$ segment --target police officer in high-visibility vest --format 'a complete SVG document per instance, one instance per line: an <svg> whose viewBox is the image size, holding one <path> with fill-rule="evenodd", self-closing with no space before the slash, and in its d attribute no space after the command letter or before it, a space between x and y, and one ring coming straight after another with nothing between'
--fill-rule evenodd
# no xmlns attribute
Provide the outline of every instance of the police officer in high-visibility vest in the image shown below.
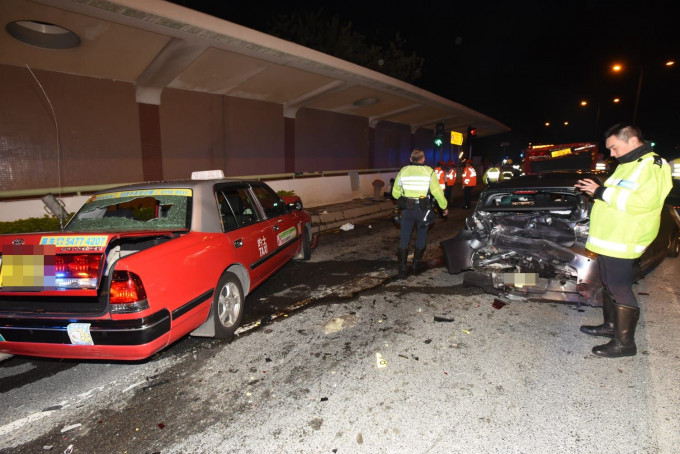
<svg viewBox="0 0 680 454"><path fill-rule="evenodd" d="M448 212L447 203L437 177L433 169L424 165L425 155L422 150L416 149L411 153L410 164L401 169L396 178L392 193L393 197L398 200L398 204L401 209L401 227L398 251L398 279L404 279L407 274L407 261L409 244L412 231L415 224L417 234L413 262L413 271L417 272L426 247L427 233L428 228L434 218L433 206L428 195L432 193L445 217Z"/></svg>
<svg viewBox="0 0 680 454"><path fill-rule="evenodd" d="M506 181L511 179L517 176L519 172L514 168L512 159L508 159L505 164L500 167L499 181Z"/></svg>
<svg viewBox="0 0 680 454"><path fill-rule="evenodd" d="M590 335L612 338L607 344L597 346L592 349L594 355L610 358L635 355L637 351L634 336L640 310L632 289L632 273L634 260L639 257L658 234L661 214L665 199L672 187L671 170L667 162L655 153L649 144L643 141L640 129L632 125L623 123L612 127L605 134L606 146L619 163L613 174L601 186L591 179L579 180L575 187L593 196L595 200L590 217L590 227L586 248L597 254L600 272L605 291L603 302L604 324L595 326L581 326L581 331Z"/></svg>
<svg viewBox="0 0 680 454"><path fill-rule="evenodd" d="M483 176L482 180L485 185L493 184L498 182L500 178L501 173L499 165L493 165L487 169Z"/></svg>
<svg viewBox="0 0 680 454"><path fill-rule="evenodd" d="M464 204L463 208L468 209L471 207L472 191L475 186L476 186L477 182L476 172L470 160L465 160L464 165L465 165L464 169L462 173L462 183L464 199Z"/></svg>

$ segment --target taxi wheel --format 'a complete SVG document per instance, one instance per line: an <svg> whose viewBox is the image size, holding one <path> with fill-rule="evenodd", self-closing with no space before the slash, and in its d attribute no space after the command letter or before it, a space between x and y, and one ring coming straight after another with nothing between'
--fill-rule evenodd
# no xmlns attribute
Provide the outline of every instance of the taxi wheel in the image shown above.
<svg viewBox="0 0 680 454"><path fill-rule="evenodd" d="M302 241L301 251L293 258L296 260L310 260L312 252L311 245L311 229L307 224L303 230L301 241Z"/></svg>
<svg viewBox="0 0 680 454"><path fill-rule="evenodd" d="M215 326L215 338L231 338L240 325L243 317L244 303L244 299L242 287L240 282L236 275L230 272L225 272L220 279L216 288L213 301L213 315Z"/></svg>

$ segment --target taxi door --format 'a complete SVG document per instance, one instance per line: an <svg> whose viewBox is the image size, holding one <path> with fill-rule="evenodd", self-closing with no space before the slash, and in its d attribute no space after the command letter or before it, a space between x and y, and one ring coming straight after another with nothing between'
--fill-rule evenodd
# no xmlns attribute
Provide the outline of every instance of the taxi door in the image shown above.
<svg viewBox="0 0 680 454"><path fill-rule="evenodd" d="M235 261L247 267L251 278L251 290L277 269L277 263L271 259L273 250L275 250L275 236L270 224L264 217L247 185L222 185L215 188L224 232L231 244Z"/></svg>
<svg viewBox="0 0 680 454"><path fill-rule="evenodd" d="M260 185L253 185L251 188L264 212L264 214L270 226L273 237L274 254L271 258L276 264L277 268L282 266L294 257L298 251L297 245L302 232L302 227L299 223L298 218L292 214L286 205L278 195L267 185L262 184Z"/></svg>

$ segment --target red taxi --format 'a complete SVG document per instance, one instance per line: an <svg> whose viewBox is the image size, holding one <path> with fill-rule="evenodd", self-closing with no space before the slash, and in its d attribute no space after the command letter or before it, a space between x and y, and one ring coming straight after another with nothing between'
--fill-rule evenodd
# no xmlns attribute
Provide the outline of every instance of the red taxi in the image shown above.
<svg viewBox="0 0 680 454"><path fill-rule="evenodd" d="M94 194L60 232L0 235L0 353L65 358L136 360L146 358L189 333L197 336L231 338L241 322L247 294L293 258L309 259L317 238L312 235L311 218L298 201L288 204L263 182L216 179L148 183L121 187Z"/></svg>

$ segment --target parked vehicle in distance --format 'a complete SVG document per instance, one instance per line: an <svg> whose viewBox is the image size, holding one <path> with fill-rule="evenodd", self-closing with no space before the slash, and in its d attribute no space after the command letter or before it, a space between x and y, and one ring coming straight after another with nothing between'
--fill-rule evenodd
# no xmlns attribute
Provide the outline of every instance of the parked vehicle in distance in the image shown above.
<svg viewBox="0 0 680 454"><path fill-rule="evenodd" d="M473 214L466 219L466 228L456 236L441 243L448 272L453 274L465 271L464 284L479 287L492 294L521 297L531 300L544 300L595 306L602 305L601 292L602 288L596 254L585 249L589 228L589 214L593 202L590 197L574 188L575 182L586 177L603 183L609 172L560 171L522 176L490 186L481 193ZM667 204L662 211L660 231L654 241L634 264L635 280L642 278L667 256L677 257L680 252L680 207Z"/></svg>
<svg viewBox="0 0 680 454"><path fill-rule="evenodd" d="M139 184L115 188L94 194L60 232L1 235L0 241L0 353L66 358L133 360L146 358L189 333L196 336L231 338L241 323L246 295L293 258L308 260L318 238L312 235L311 219L298 197L287 197L285 202L266 183L219 178Z"/></svg>

